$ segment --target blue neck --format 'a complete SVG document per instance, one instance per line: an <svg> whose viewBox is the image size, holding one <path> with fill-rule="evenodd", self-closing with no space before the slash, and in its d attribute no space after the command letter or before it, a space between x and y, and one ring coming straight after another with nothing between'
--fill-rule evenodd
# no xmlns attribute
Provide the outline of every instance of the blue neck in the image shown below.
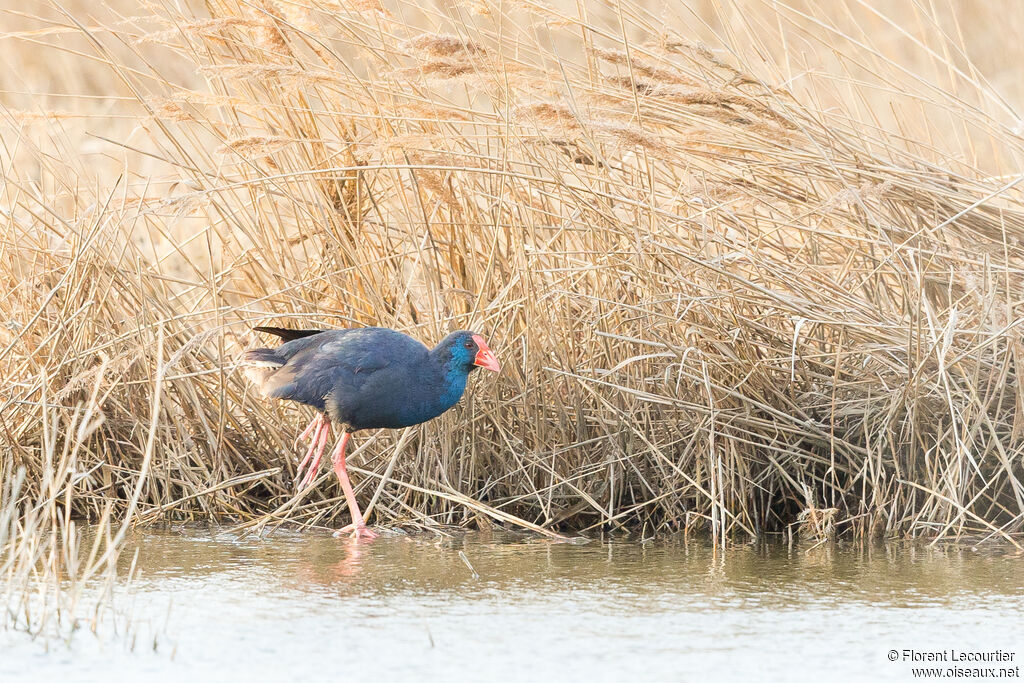
<svg viewBox="0 0 1024 683"><path fill-rule="evenodd" d="M467 383L468 373L454 360L445 365L445 384L446 388L440 399L442 412L447 410L456 404L459 400L464 392Z"/></svg>

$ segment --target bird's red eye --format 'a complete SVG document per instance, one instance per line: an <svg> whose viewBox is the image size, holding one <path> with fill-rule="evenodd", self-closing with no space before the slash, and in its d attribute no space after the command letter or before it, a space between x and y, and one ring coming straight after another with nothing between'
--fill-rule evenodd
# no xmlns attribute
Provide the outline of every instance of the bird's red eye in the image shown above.
<svg viewBox="0 0 1024 683"><path fill-rule="evenodd" d="M473 341L469 340L468 339L465 343L464 341L464 347L467 349L473 349L475 345Z"/></svg>

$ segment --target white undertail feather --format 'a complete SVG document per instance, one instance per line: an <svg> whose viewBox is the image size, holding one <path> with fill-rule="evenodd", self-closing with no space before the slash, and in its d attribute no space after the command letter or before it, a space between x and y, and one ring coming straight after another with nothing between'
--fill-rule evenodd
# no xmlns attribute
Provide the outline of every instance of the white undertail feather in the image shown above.
<svg viewBox="0 0 1024 683"><path fill-rule="evenodd" d="M283 363L278 361L260 360L256 360L254 361L245 361L245 365L248 367L257 368L274 368L274 369L282 367Z"/></svg>
<svg viewBox="0 0 1024 683"><path fill-rule="evenodd" d="M272 349L254 349L246 352L242 358L242 363L246 377L263 393L265 384L270 375L285 364L283 360L277 357Z"/></svg>

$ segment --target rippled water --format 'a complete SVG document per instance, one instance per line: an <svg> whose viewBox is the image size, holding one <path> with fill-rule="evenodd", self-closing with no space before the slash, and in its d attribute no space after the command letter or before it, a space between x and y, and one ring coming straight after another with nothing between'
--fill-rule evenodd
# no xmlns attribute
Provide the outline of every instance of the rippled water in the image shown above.
<svg viewBox="0 0 1024 683"><path fill-rule="evenodd" d="M106 620L99 637L81 630L68 646L14 632L0 633L0 681L174 680L501 681L912 680L912 663L887 660L889 650L1002 650L1013 654L1013 661L989 666L1019 666L1024 652L1024 559L1007 551L891 545L822 547L808 551L767 544L715 552L706 543L557 543L522 536L474 534L443 539L423 536L389 536L358 545L316 533L278 532L262 539L191 530L138 536L140 577L115 597L120 617Z"/></svg>

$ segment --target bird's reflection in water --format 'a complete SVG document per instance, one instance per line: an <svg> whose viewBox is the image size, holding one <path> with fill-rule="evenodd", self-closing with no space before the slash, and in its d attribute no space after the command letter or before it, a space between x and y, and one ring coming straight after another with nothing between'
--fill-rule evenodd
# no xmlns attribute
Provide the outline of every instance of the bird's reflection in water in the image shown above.
<svg viewBox="0 0 1024 683"><path fill-rule="evenodd" d="M369 544L355 540L347 541L330 538L328 543L321 544L296 558L296 570L293 575L303 586L311 587L315 586L336 588L349 584L354 586L358 575L363 571L369 550Z"/></svg>

